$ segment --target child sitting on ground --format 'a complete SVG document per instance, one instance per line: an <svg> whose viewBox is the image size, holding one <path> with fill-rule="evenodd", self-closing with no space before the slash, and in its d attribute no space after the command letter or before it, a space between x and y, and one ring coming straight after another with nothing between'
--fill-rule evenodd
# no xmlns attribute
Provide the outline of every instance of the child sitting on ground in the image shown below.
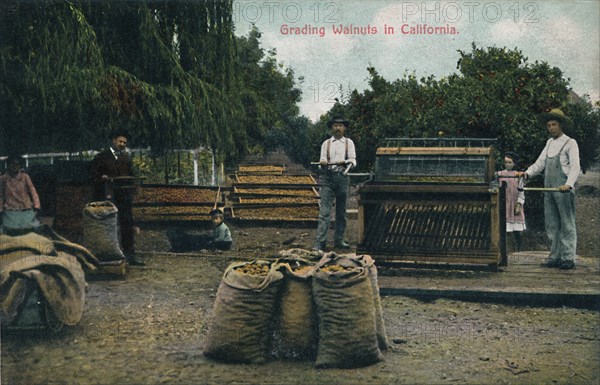
<svg viewBox="0 0 600 385"><path fill-rule="evenodd" d="M214 226L212 239L209 245L209 249L230 250L233 242L230 230L224 222L224 216L223 212L219 209L215 208L210 212L211 220Z"/></svg>
<svg viewBox="0 0 600 385"><path fill-rule="evenodd" d="M231 233L228 227L224 222L224 213L219 209L210 210L211 221L214 227L212 232L204 232L200 234L196 233L189 233L186 229L176 228L170 228L167 232L167 236L171 247L170 251L178 253L184 253L202 250L230 250L232 245L232 240Z"/></svg>

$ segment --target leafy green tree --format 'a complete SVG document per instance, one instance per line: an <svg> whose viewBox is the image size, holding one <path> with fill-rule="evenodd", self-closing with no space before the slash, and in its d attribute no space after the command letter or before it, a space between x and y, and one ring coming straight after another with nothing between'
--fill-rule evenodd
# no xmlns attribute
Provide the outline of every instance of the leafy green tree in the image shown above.
<svg viewBox="0 0 600 385"><path fill-rule="evenodd" d="M21 152L75 151L93 146L97 138L96 128L103 123L102 97L100 92L104 69L103 59L100 48L95 41L95 33L79 8L68 2L41 1L35 2L8 2L3 2L0 14L0 123L1 130L0 153L15 151Z"/></svg>
<svg viewBox="0 0 600 385"><path fill-rule="evenodd" d="M217 150L217 157L221 160L237 156L239 151L246 148L245 136L240 131L239 119L244 113L238 95L239 83L234 69L237 63L231 15L231 1L218 2L206 1L186 3L164 1L135 3L93 2L87 3L87 13L97 35L109 68L109 80L112 84L107 93L106 98L116 125L125 125L138 134L141 144L150 145L156 155L163 155L176 148L209 145Z"/></svg>
<svg viewBox="0 0 600 385"><path fill-rule="evenodd" d="M241 97L246 115L243 121L248 136L250 153L263 153L284 145L289 132L289 125L299 114L299 108L297 104L300 100L301 92L296 86L295 74L291 68L285 68L283 64L278 62L274 50L266 52L260 45L261 32L254 26L247 36L239 37L237 45L242 77L243 89Z"/></svg>
<svg viewBox="0 0 600 385"><path fill-rule="evenodd" d="M214 148L219 160L233 159L244 153L248 147L244 127L240 124L245 111L240 98L241 83L238 74L238 59L231 15L232 0L218 1L172 2L168 1L116 2L79 1L71 2L38 0L24 2L10 1L2 3L2 22L0 26L0 97L2 137L0 152L5 153L15 146L21 152L74 151L105 146L109 132L117 127L129 129L134 138L134 145L149 145L157 155L166 154L176 148L204 145Z"/></svg>
<svg viewBox="0 0 600 385"><path fill-rule="evenodd" d="M407 73L400 79L390 82L379 75L375 68L368 68L371 88L361 93L354 91L345 103L333 108L352 121L351 135L357 146L360 169L367 170L372 168L378 143L386 137L464 137L497 139L499 168L502 152L509 150L522 154L523 167L533 163L543 148L548 136L547 130L536 120L539 114L552 108L561 108L574 122L574 128L566 133L579 142L582 170L587 170L597 157L599 149L600 110L593 107L587 98L581 103L569 103L569 79L565 79L561 70L544 62L529 63L519 50L493 47L479 48L473 44L471 53L459 51L458 72L439 79L432 76L417 79L413 74ZM533 195L528 198L532 221L541 221L541 197ZM316 126L321 126L333 114L329 113Z"/></svg>
<svg viewBox="0 0 600 385"><path fill-rule="evenodd" d="M600 120L600 102L593 106L588 96L585 95L582 102L570 103L565 107L565 114L573 120L573 130L566 130L567 135L571 136L578 139L578 145L580 149L581 157L581 164L584 171L589 169L598 159L599 152Z"/></svg>
<svg viewBox="0 0 600 385"><path fill-rule="evenodd" d="M310 169L311 156L313 153L313 149L310 145L318 142L313 138L310 128L313 127L309 119L304 116L300 116L298 117L294 117L286 121L284 130L277 130L282 133L281 146L292 160Z"/></svg>
<svg viewBox="0 0 600 385"><path fill-rule="evenodd" d="M537 115L552 108L561 107L576 123L573 132L566 133L580 142L582 167L585 171L597 156L599 144L598 129L599 110L592 108L591 103L577 104L568 103L569 80L564 78L561 70L544 62L529 63L519 50L493 47L482 49L473 44L471 53L459 51L460 56L457 66L459 72L440 79L431 76L418 79L408 72L400 79L390 82L379 75L375 68L369 67L370 88L362 93L352 92L345 104L335 107L353 123L351 134L356 143L359 154L359 166L367 170L372 168L376 146L385 137L472 137L497 139L500 152L508 150L516 151L523 155L525 164L531 163L537 158L547 138L547 132L537 121ZM328 113L318 125L331 117Z"/></svg>

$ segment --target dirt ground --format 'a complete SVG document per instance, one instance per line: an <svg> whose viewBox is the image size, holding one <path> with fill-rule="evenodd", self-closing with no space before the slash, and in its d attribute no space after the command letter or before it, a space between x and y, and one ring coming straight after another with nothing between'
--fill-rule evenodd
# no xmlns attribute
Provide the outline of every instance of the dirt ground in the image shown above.
<svg viewBox="0 0 600 385"><path fill-rule="evenodd" d="M264 365L243 365L219 363L203 357L202 350L218 285L226 266L234 260L271 255L289 247L310 247L314 241L315 228L257 227L231 224L236 242L235 250L216 254L199 251L187 254L171 254L165 228L143 228L136 244L147 262L146 267L132 267L125 278L90 279L83 319L75 326L67 328L56 335L45 332L3 332L1 343L1 384L357 384L600 384L600 311L567 307L555 308L458 301L443 299L428 302L414 298L398 296L382 296L383 314L390 346L384 353L385 361L359 369L315 369L313 362L289 361L273 361ZM600 215L599 173L583 176L578 199L579 254L589 257L600 257L597 233ZM537 234L531 234L528 247L545 247ZM356 242L354 221L350 221L348 241Z"/></svg>

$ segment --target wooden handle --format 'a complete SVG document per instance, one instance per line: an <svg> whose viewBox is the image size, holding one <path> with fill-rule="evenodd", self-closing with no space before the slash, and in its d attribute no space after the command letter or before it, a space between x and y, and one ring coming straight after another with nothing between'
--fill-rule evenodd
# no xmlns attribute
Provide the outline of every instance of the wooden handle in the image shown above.
<svg viewBox="0 0 600 385"><path fill-rule="evenodd" d="M525 187L524 190L527 191L543 191L552 192L556 192L560 191L559 188L552 188L534 187Z"/></svg>
<svg viewBox="0 0 600 385"><path fill-rule="evenodd" d="M216 196L216 197L214 205L213 210L217 208L218 201L219 199L220 189L221 189L219 185L218 190Z"/></svg>

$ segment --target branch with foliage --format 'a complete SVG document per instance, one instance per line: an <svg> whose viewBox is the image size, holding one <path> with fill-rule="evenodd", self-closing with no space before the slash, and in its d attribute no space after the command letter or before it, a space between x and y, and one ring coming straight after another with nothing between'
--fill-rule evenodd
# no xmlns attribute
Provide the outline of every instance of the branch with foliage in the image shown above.
<svg viewBox="0 0 600 385"><path fill-rule="evenodd" d="M109 133L116 128L125 128L132 134L134 146L150 146L157 157L179 148L211 147L220 161L234 161L250 151L264 151L260 143L271 128L283 129L285 120L298 115L299 90L294 87L294 76L291 69L282 72L273 52L266 59L258 46L259 32L255 31L247 38L236 38L232 18L232 1L201 0L190 2L154 1L119 2L85 0L77 1L34 0L2 2L0 33L0 116L1 154L16 151L23 153L98 149L107 146Z"/></svg>
<svg viewBox="0 0 600 385"><path fill-rule="evenodd" d="M334 115L345 115L352 123L349 133L357 145L359 167L365 170L372 168L377 144L386 137L464 137L497 138L500 152L511 150L522 154L524 164L530 164L536 159L545 144L549 133L537 122L536 115L553 108L560 108L575 121L575 128L566 134L577 140L580 145L582 170L587 170L597 156L600 142L599 135L600 112L585 98L583 103L569 103L569 79L564 78L561 70L544 62L529 63L519 50L493 47L479 48L473 44L471 53L459 51L460 57L457 66L459 72L440 79L431 76L418 79L412 74L408 73L401 78L391 82L386 80L372 67L368 68L370 79L370 88L362 93L352 92L345 103L336 106L317 124L324 128L324 122Z"/></svg>

